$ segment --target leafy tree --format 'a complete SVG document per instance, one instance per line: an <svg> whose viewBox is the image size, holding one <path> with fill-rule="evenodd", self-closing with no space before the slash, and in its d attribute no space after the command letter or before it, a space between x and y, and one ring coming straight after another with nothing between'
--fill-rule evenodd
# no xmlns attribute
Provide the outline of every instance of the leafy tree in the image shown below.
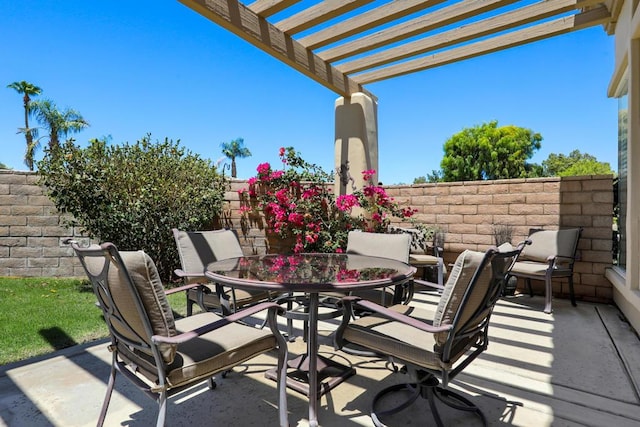
<svg viewBox="0 0 640 427"><path fill-rule="evenodd" d="M11 168L4 164L5 163L0 162L0 169L7 170L11 169Z"/></svg>
<svg viewBox="0 0 640 427"><path fill-rule="evenodd" d="M609 174L615 174L609 163L599 162L596 157L586 153L582 153L578 150L574 150L568 155L551 153L546 160L542 162L544 176L567 176L586 175Z"/></svg>
<svg viewBox="0 0 640 427"><path fill-rule="evenodd" d="M60 140L66 138L69 134L79 132L89 126L89 123L75 110L67 108L62 111L58 110L56 104L52 101L47 99L33 102L32 105L33 114L40 124L48 131L49 141L49 148L60 146ZM34 150L39 147L36 141Z"/></svg>
<svg viewBox="0 0 640 427"><path fill-rule="evenodd" d="M24 128L19 129L19 133L24 133L26 141L25 160L25 165L32 171L34 166L33 161L33 140L37 135L37 131L29 127L29 118L31 111L31 97L39 95L42 91L42 88L25 81L17 81L8 85L7 88L15 89L18 93L23 95L24 118L25 124Z"/></svg>
<svg viewBox="0 0 640 427"><path fill-rule="evenodd" d="M414 178L413 183L414 184L422 184L427 183L427 178L424 176L420 176L416 178Z"/></svg>
<svg viewBox="0 0 640 427"><path fill-rule="evenodd" d="M244 147L244 142L243 138L238 138L229 142L225 142L221 144L222 152L225 156L231 160L231 176L236 179L237 175L236 164L235 158L243 158L251 156L251 153L248 148Z"/></svg>
<svg viewBox="0 0 640 427"><path fill-rule="evenodd" d="M102 242L111 241L122 250L144 250L153 258L164 282L168 282L178 263L177 252L171 231L173 227L189 230L213 228L215 218L221 211L227 184L224 178L209 161L202 159L167 139L162 142L151 143L151 136L147 135L135 144L118 146L108 145L105 140L91 140L86 148L80 148L71 138L61 145L45 150L45 156L38 164L42 184L60 212L71 214L65 224L72 226L78 226L89 236Z"/></svg>
<svg viewBox="0 0 640 427"><path fill-rule="evenodd" d="M460 181L516 178L538 176L540 172L540 168L526 162L541 146L542 135L531 130L511 125L499 127L496 120L482 125L464 129L447 140L444 145L445 154L441 164L443 181Z"/></svg>

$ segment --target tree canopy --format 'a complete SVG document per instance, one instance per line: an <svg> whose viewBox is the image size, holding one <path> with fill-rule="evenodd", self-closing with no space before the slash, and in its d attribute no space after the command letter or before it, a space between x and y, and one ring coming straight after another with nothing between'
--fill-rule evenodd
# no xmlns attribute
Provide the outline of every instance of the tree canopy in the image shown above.
<svg viewBox="0 0 640 427"><path fill-rule="evenodd" d="M516 178L539 176L540 168L526 162L541 146L542 136L534 131L512 125L498 127L497 120L470 128L466 128L451 137L444 145L445 154L441 163L442 181L461 181Z"/></svg>
<svg viewBox="0 0 640 427"><path fill-rule="evenodd" d="M586 175L613 174L615 173L608 162L600 162L593 156L586 153L582 153L577 149L572 151L569 155L551 153L546 160L542 161L543 172L544 176L567 176Z"/></svg>

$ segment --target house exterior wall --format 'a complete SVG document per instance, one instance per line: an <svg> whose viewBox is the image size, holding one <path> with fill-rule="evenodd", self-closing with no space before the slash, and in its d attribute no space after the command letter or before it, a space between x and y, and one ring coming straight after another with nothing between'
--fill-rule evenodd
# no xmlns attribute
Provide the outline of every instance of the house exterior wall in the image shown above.
<svg viewBox="0 0 640 427"><path fill-rule="evenodd" d="M617 0L613 3L622 3L619 16L615 17L615 62L608 93L612 97L619 97L623 95L622 88L627 87L627 142L626 146L627 172L627 182L626 205L626 223L626 268L614 267L606 271L606 277L611 281L614 300L636 331L640 331L640 240L637 236L640 232L640 196L637 189L640 185L640 22L640 8L637 0Z"/></svg>
<svg viewBox="0 0 640 427"><path fill-rule="evenodd" d="M513 225L513 243L522 240L528 235L529 228L555 229L559 228L584 227L579 246L580 259L575 266L575 292L580 299L592 301L612 301L612 285L604 278L605 271L612 264L612 227L613 185L611 176L586 176L581 177L547 178L387 186L387 192L399 202L417 208L416 219L425 224L438 226L446 232L445 261L451 264L463 249L484 250L494 243L493 225ZM83 272L71 249L62 243L66 237L82 238L77 231L64 226L62 217L37 183L37 174L30 172L0 171L0 276L84 276ZM255 224L248 224L240 218L238 190L247 186L246 181L233 179L221 219L223 226L237 229L245 254L262 254L266 248L264 231ZM568 295L567 282L556 282L554 292L555 296Z"/></svg>

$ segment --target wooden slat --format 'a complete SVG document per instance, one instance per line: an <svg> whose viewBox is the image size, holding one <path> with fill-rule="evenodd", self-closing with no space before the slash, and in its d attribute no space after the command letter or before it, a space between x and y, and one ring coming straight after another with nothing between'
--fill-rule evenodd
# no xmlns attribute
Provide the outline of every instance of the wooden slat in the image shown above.
<svg viewBox="0 0 640 427"><path fill-rule="evenodd" d="M346 74L350 74L404 59L409 57L444 48L489 35L535 22L573 10L599 3L602 0L557 0L540 2L498 15L444 32L371 55L338 65L336 69Z"/></svg>
<svg viewBox="0 0 640 427"><path fill-rule="evenodd" d="M363 13L299 39L299 42L309 49L315 49L329 44L342 39L368 30L376 27L384 23L388 23L400 18L446 1L447 0L403 0L401 1L393 1L371 10Z"/></svg>
<svg viewBox="0 0 640 427"><path fill-rule="evenodd" d="M606 7L600 7L582 13L547 22L509 33L446 51L421 58L386 67L373 71L357 75L352 78L362 85L427 69L505 49L578 30L605 23L609 21L610 15Z"/></svg>
<svg viewBox="0 0 640 427"><path fill-rule="evenodd" d="M344 97L359 91L374 96L348 77L320 59L289 36L283 33L264 19L258 16L236 0L179 0L184 4L205 17L249 42Z"/></svg>
<svg viewBox="0 0 640 427"><path fill-rule="evenodd" d="M274 24L280 31L290 35L295 34L336 17L373 1L374 0L325 0L288 18L282 20Z"/></svg>
<svg viewBox="0 0 640 427"><path fill-rule="evenodd" d="M504 6L513 3L518 0L465 0L433 12L427 15L406 21L381 31L317 53L321 59L332 62L389 44L451 24Z"/></svg>
<svg viewBox="0 0 640 427"><path fill-rule="evenodd" d="M266 18L287 8L294 4L299 2L301 0L257 0L248 6L247 6L251 11L258 15Z"/></svg>

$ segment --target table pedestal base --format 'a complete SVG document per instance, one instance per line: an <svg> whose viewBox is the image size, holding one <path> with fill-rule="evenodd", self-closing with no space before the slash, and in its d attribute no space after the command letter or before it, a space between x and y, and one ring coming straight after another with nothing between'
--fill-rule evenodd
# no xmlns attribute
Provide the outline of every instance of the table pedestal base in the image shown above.
<svg viewBox="0 0 640 427"><path fill-rule="evenodd" d="M325 357L317 355L317 382L318 386L317 397L318 399L325 393L332 389L345 380L356 373L355 369L337 362ZM309 365L307 355L302 355L289 361L288 366L294 370L287 372L287 387L309 397ZM275 381L277 378L276 368L268 370L265 374L265 377Z"/></svg>

